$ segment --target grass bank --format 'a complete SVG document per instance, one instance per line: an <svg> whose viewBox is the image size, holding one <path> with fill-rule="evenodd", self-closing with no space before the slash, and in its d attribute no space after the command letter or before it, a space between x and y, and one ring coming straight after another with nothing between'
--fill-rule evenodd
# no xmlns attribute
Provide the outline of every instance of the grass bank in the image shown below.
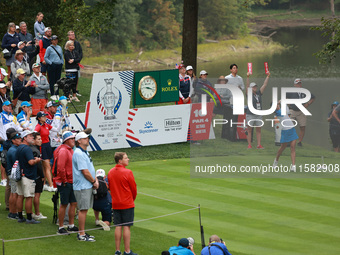
<svg viewBox="0 0 340 255"><path fill-rule="evenodd" d="M144 52L138 52L126 54L111 54L109 53L94 57L85 57L81 63L87 66L83 71L89 74L96 72L108 71L135 70L135 71L148 69L149 70L174 68L175 64L181 62L181 53L182 49L179 47L174 49L159 50ZM198 62L211 61L221 59L227 56L241 55L244 53L268 53L279 52L284 50L283 46L270 40L263 40L251 35L240 39L234 40L219 41L211 43L198 44Z"/></svg>

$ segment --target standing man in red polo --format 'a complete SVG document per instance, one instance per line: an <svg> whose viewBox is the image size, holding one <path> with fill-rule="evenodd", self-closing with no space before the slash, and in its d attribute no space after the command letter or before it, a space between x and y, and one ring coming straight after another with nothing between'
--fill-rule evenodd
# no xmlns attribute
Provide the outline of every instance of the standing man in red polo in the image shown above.
<svg viewBox="0 0 340 255"><path fill-rule="evenodd" d="M108 176L109 188L111 192L112 200L112 206L114 213L114 225L116 225L115 232L115 240L116 250L115 255L121 255L120 247L122 235L123 232L124 247L125 249L123 255L138 255L130 250L130 241L131 233L130 228L133 224L134 218L134 208L135 206L134 201L137 195L137 188L134 177L132 171L124 167L128 166L129 160L125 152L115 152L115 158L116 166L109 171Z"/></svg>

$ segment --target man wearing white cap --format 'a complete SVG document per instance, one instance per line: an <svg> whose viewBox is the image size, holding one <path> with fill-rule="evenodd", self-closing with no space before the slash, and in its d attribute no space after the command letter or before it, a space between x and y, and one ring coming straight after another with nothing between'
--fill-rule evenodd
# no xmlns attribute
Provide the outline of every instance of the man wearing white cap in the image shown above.
<svg viewBox="0 0 340 255"><path fill-rule="evenodd" d="M74 195L73 188L72 158L73 154L73 148L75 145L75 135L70 131L65 131L62 136L63 144L58 147L54 152L54 165L52 170L55 177L54 180L57 186L60 197L61 202L59 211L58 215L59 221L59 228L56 234L63 235L68 235L68 232L77 232L78 228L74 225L74 221L75 211L77 204L76 199ZM68 213L69 217L69 225L66 231L63 226L66 209L69 203L70 205Z"/></svg>
<svg viewBox="0 0 340 255"><path fill-rule="evenodd" d="M94 236L88 235L85 231L85 227L86 217L88 210L93 207L93 190L97 190L99 185L97 179L95 175L95 169L93 165L91 157L87 151L87 147L89 146L89 135L84 132L80 132L76 135L75 139L77 147L74 152L72 159L73 177L73 188L76 199L78 206L79 211L78 218L79 228L79 232L77 235L78 240L82 241L95 242Z"/></svg>
<svg viewBox="0 0 340 255"><path fill-rule="evenodd" d="M307 118L299 108L294 104L292 105L288 105L288 106L290 110L290 118L296 120L300 127L299 138L297 145L302 147L302 141L303 139L305 134L305 130L307 122ZM294 93L287 93L287 98L291 99L295 99L304 98L307 96L303 93L300 93L296 92ZM300 88L302 87L302 83L300 78L298 78L294 80L294 87ZM315 100L315 96L311 93L311 98L308 102L303 105L306 108L310 106L314 101Z"/></svg>

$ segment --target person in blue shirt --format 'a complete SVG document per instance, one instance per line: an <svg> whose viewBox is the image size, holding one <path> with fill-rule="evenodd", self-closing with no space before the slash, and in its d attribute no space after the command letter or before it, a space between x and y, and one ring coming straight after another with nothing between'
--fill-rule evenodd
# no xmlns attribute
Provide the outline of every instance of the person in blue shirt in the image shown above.
<svg viewBox="0 0 340 255"><path fill-rule="evenodd" d="M58 45L58 37L54 34L51 38L51 45L47 48L45 53L44 60L46 62L47 66L48 78L49 76L50 89L51 95L59 95L59 90L54 91L54 86L56 82L60 79L61 75L62 67L64 63L63 53L62 48Z"/></svg>
<svg viewBox="0 0 340 255"><path fill-rule="evenodd" d="M231 254L228 250L225 244L225 242L216 235L212 235L209 239L209 245L203 248L201 252L201 255L231 255Z"/></svg>
<svg viewBox="0 0 340 255"><path fill-rule="evenodd" d="M180 255L195 255L192 245L189 245L189 240L186 238L181 238L179 241L177 246L173 246L169 248L170 255L175 255L173 254Z"/></svg>
<svg viewBox="0 0 340 255"><path fill-rule="evenodd" d="M28 129L31 131L33 131L34 128L32 124L30 116L31 116L32 112L31 113L31 108L29 108L33 105L27 101L23 101L20 106L22 110L21 111L17 116L17 120L22 128Z"/></svg>
<svg viewBox="0 0 340 255"><path fill-rule="evenodd" d="M8 140L7 139L8 144L11 144L11 146L8 150L6 156L6 163L7 161L6 169L7 175L10 176L11 170L16 158L16 154L17 148L21 143L21 137L19 133L13 128L10 128L6 131ZM17 220L18 218L17 208L16 204L18 195L17 194L17 186L16 181L10 178L9 177L9 181L11 189L11 190L9 198L9 211L8 218L10 219ZM7 132L7 131L12 131L8 133Z"/></svg>

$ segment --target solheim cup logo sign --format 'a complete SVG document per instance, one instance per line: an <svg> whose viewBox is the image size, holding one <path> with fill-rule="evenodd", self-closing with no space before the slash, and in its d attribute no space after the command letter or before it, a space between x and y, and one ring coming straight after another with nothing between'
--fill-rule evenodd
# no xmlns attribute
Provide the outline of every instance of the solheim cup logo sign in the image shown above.
<svg viewBox="0 0 340 255"><path fill-rule="evenodd" d="M106 84L106 90L104 94L102 96L101 94L104 88L104 87L98 92L97 97L97 104L100 110L104 115L104 120L109 120L116 119L115 113L119 110L122 102L122 95L119 89L116 87L112 85L114 78L109 78L111 79L104 79L104 80Z"/></svg>

